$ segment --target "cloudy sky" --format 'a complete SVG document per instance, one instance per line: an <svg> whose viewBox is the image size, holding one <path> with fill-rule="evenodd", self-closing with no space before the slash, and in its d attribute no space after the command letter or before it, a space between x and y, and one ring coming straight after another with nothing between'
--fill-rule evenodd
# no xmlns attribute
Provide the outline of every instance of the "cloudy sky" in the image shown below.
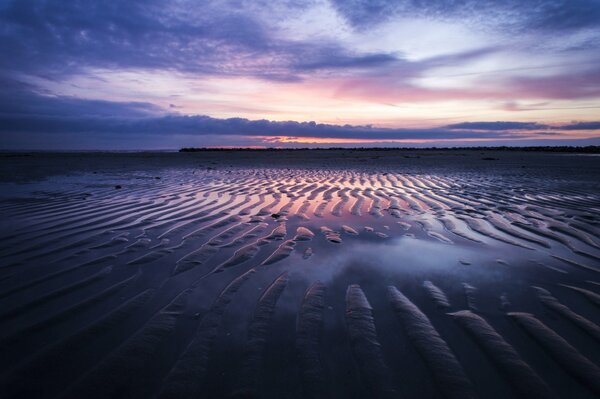
<svg viewBox="0 0 600 399"><path fill-rule="evenodd" d="M600 0L428 0L310 0L306 1L220 0L129 0L125 1L93 0L0 0L0 149L167 149L185 146L403 146L600 144Z"/></svg>

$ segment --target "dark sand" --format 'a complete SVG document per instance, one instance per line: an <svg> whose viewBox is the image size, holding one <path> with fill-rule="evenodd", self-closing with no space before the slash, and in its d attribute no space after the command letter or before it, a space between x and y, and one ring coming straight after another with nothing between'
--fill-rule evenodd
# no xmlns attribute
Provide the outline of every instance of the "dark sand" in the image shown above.
<svg viewBox="0 0 600 399"><path fill-rule="evenodd" d="M326 397L487 398L530 397L597 398L600 354L600 156L590 155L480 151L312 151L160 153L0 153L0 398L146 398L253 397L276 398Z"/></svg>

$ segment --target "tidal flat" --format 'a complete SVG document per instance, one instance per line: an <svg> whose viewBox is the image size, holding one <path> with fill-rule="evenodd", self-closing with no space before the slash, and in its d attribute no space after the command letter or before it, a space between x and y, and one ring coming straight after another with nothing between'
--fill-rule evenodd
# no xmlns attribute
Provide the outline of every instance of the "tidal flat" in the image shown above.
<svg viewBox="0 0 600 399"><path fill-rule="evenodd" d="M474 150L345 150L274 151L2 153L0 162L0 398L216 398L227 397L290 398L493 398L532 397L596 398L600 390L600 156L562 153Z"/></svg>

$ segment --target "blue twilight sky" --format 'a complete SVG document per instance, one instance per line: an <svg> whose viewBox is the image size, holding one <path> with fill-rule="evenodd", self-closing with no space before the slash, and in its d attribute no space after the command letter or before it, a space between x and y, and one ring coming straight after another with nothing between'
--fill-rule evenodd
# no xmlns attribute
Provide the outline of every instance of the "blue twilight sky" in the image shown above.
<svg viewBox="0 0 600 399"><path fill-rule="evenodd" d="M312 0L304 1L222 0L218 1L0 0L0 149L165 149L186 146L403 146L600 144L600 0L502 0L402 0Z"/></svg>

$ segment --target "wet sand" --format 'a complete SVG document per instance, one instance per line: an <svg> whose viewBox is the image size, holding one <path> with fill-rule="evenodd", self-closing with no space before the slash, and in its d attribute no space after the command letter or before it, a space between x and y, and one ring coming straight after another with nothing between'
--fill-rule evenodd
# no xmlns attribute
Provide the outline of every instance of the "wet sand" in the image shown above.
<svg viewBox="0 0 600 399"><path fill-rule="evenodd" d="M17 153L0 155L0 257L0 396L8 398L124 398L249 397L274 398L331 397L480 398L539 397L593 398L600 394L600 310L600 157L588 155L477 151L337 151L154 153Z"/></svg>

